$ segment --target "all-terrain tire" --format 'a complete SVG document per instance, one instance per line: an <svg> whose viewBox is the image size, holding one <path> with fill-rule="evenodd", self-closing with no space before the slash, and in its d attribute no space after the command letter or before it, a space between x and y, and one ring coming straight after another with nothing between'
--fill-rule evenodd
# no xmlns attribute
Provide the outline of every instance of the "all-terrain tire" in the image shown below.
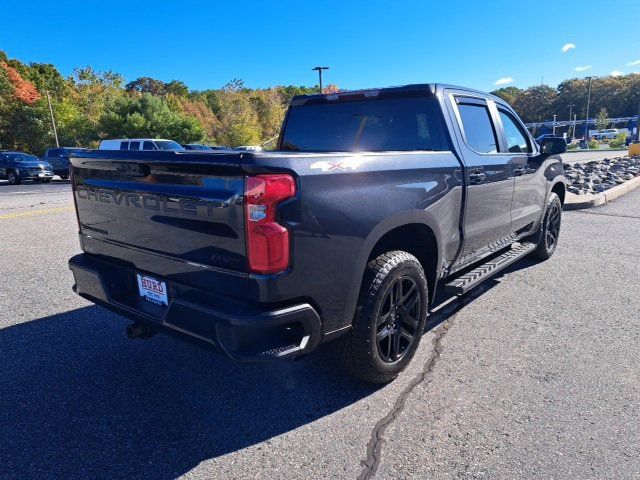
<svg viewBox="0 0 640 480"><path fill-rule="evenodd" d="M374 383L386 383L396 378L401 371L409 364L417 349L424 331L428 304L428 285L422 266L416 257L404 251L389 251L370 261L367 265L352 326L352 330L334 343L342 364L349 373L367 382ZM391 350L397 347L398 355L391 355ZM396 298L398 307L394 307L394 294ZM400 303L406 294L404 306ZM406 338L413 333L412 340Z"/></svg>
<svg viewBox="0 0 640 480"><path fill-rule="evenodd" d="M541 228L540 237L536 248L532 253L533 256L541 260L547 260L552 256L556 249L559 238L562 214L562 204L559 197L556 193L551 192L547 200L544 216L540 228Z"/></svg>

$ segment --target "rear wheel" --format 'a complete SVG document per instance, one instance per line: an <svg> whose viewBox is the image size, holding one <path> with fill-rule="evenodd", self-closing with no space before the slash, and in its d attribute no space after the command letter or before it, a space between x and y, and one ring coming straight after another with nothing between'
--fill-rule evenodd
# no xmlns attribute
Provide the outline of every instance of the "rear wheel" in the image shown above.
<svg viewBox="0 0 640 480"><path fill-rule="evenodd" d="M428 292L427 282L421 265L413 255L403 251L392 251L381 255L368 263L351 332L336 341L345 368L353 375L365 381L373 383L385 383L394 379L408 365L419 345L424 329L427 314Z"/></svg>
<svg viewBox="0 0 640 480"><path fill-rule="evenodd" d="M44 183L50 183L52 180L52 178L43 178L42 181Z"/></svg>
<svg viewBox="0 0 640 480"><path fill-rule="evenodd" d="M64 175L60 175L60 178L63 180L68 180L69 176L70 175L65 174Z"/></svg>
<svg viewBox="0 0 640 480"><path fill-rule="evenodd" d="M7 179L10 185L15 185L20 184L21 181L17 174L13 170L9 170L7 173Z"/></svg>
<svg viewBox="0 0 640 480"><path fill-rule="evenodd" d="M540 239L535 250L532 254L539 259L546 260L552 256L556 249L559 238L561 224L562 210L562 204L557 194L551 191L548 199L544 216L541 227Z"/></svg>

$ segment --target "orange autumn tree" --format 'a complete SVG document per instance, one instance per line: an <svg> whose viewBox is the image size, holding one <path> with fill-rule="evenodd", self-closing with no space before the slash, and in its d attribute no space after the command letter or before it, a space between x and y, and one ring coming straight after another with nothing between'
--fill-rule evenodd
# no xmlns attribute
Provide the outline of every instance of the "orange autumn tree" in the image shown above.
<svg viewBox="0 0 640 480"><path fill-rule="evenodd" d="M14 88L15 97L19 100L29 105L34 103L41 98L39 93L33 84L23 78L17 70L9 65L5 61L0 61L0 67L5 71L10 82Z"/></svg>

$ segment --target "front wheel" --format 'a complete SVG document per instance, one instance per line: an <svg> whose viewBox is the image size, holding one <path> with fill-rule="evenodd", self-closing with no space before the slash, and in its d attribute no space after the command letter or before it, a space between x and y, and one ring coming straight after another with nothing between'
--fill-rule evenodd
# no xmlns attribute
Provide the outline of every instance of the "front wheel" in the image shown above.
<svg viewBox="0 0 640 480"><path fill-rule="evenodd" d="M546 206L545 214L542 221L540 236L536 249L533 251L533 255L539 259L546 260L552 256L557 246L559 238L561 224L562 210L562 204L557 194L553 192L549 196Z"/></svg>
<svg viewBox="0 0 640 480"><path fill-rule="evenodd" d="M7 179L9 183L9 185L15 185L20 184L21 180L13 170L10 170L7 174Z"/></svg>
<svg viewBox="0 0 640 480"><path fill-rule="evenodd" d="M390 251L379 256L368 263L351 332L337 340L336 344L344 366L353 375L365 381L373 383L385 383L394 379L409 364L417 349L424 331L427 313L428 295L428 287L423 268L415 256L403 251Z"/></svg>

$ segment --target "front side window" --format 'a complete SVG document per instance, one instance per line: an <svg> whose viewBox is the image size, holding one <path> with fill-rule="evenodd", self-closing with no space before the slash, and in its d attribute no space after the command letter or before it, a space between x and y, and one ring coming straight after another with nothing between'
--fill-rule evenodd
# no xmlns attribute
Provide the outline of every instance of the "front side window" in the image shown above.
<svg viewBox="0 0 640 480"><path fill-rule="evenodd" d="M154 143L155 142L149 141L144 141L143 144L143 150L157 150L157 148Z"/></svg>
<svg viewBox="0 0 640 480"><path fill-rule="evenodd" d="M437 100L433 97L402 97L400 98L378 98L318 103L310 103L291 107L284 129L281 146L282 150L323 152L380 151L437 151L450 150Z"/></svg>
<svg viewBox="0 0 640 480"><path fill-rule="evenodd" d="M474 103L458 103L458 109L462 124L463 133L467 144L470 148L479 153L497 153L497 139L487 106Z"/></svg>
<svg viewBox="0 0 640 480"><path fill-rule="evenodd" d="M529 153L531 152L526 135L511 114L499 108L499 115L502 123L506 138L508 151L511 153Z"/></svg>

